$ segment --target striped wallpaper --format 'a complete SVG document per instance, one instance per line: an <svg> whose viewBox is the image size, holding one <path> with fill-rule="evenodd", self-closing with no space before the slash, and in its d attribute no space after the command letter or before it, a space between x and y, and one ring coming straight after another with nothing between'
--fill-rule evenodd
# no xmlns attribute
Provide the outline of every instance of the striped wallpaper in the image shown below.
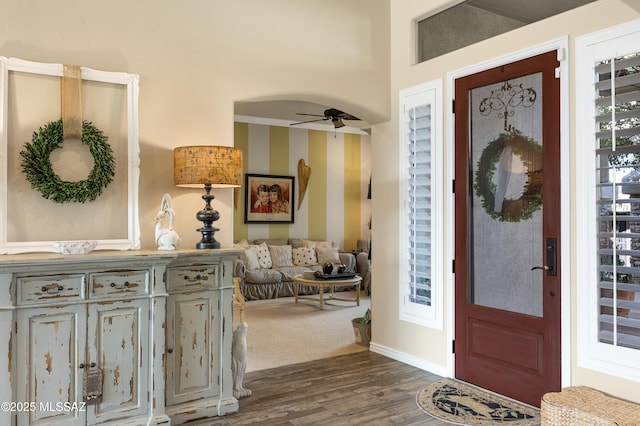
<svg viewBox="0 0 640 426"><path fill-rule="evenodd" d="M245 189L240 187L237 191L237 205L234 216L234 240L264 238L303 238L332 240L345 250L355 250L357 239L369 239L370 200L366 199L371 170L370 135L347 133L271 125L236 122L234 134L235 147L242 149L244 173L295 176L294 224L244 224ZM301 158L312 169L307 190L302 204L298 210L298 186L297 165Z"/></svg>

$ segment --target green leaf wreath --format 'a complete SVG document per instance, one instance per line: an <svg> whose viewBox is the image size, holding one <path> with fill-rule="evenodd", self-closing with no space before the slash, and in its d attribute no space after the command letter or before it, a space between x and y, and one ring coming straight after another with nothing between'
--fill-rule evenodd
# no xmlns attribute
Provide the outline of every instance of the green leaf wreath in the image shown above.
<svg viewBox="0 0 640 426"><path fill-rule="evenodd" d="M71 182L64 181L54 172L50 157L53 150L60 147L63 141L63 130L62 119L48 123L33 134L31 142L24 143L24 151L19 152L22 158L21 167L33 189L39 191L43 197L59 203L94 201L112 181L115 175L115 162L111 147L107 142L108 138L90 122L82 121L82 143L88 146L94 161L94 166L86 180Z"/></svg>
<svg viewBox="0 0 640 426"><path fill-rule="evenodd" d="M531 218L532 214L542 206L542 187L543 179L542 156L542 146L515 130L508 133L503 133L495 140L489 143L482 153L478 162L474 186L477 196L481 199L484 210L494 219L505 222L517 222ZM519 156L526 167L528 179L522 194L518 199L504 199L501 212L494 211L495 194L496 188L492 181L502 152L507 146L511 147L514 154Z"/></svg>

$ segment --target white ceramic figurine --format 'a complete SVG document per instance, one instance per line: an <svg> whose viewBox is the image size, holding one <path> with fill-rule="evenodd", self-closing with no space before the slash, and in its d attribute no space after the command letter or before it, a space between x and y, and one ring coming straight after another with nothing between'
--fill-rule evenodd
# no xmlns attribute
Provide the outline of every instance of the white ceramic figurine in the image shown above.
<svg viewBox="0 0 640 426"><path fill-rule="evenodd" d="M161 203L160 209L157 214L156 218L155 235L155 240L159 250L175 250L179 244L180 238L176 231L173 228L175 218L175 214L172 205L171 199L169 194L164 194ZM165 225L165 220L168 219L168 225Z"/></svg>

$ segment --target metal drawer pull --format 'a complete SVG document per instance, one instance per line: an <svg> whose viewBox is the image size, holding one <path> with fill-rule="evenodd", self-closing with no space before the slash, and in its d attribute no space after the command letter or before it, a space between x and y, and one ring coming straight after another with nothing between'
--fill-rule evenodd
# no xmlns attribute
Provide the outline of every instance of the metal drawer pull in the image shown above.
<svg viewBox="0 0 640 426"><path fill-rule="evenodd" d="M185 280L190 281L195 281L208 280L208 276L206 275L201 275L199 274L194 277L193 278L186 275L184 277Z"/></svg>
<svg viewBox="0 0 640 426"><path fill-rule="evenodd" d="M54 284L51 284L41 287L41 291L46 293L49 294L57 294L63 290L65 288L61 285Z"/></svg>
<svg viewBox="0 0 640 426"><path fill-rule="evenodd" d="M129 288L131 284L127 281L123 283L117 283L113 282L109 285L113 288L120 289Z"/></svg>

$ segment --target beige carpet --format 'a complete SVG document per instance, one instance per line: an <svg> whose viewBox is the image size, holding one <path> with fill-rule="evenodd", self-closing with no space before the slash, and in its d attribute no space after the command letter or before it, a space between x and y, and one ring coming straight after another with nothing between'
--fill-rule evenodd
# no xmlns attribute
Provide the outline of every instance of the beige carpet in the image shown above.
<svg viewBox="0 0 640 426"><path fill-rule="evenodd" d="M351 322L352 318L361 317L370 306L370 298L362 295L359 307L353 302L331 301L325 304L323 311L319 309L319 303L301 299L296 305L293 297L246 302L245 321L248 325L247 339L248 353L248 363L246 372L255 371L368 350L368 348L356 344ZM238 310L234 309L234 330L239 320ZM341 292L336 295L352 297L354 292Z"/></svg>

